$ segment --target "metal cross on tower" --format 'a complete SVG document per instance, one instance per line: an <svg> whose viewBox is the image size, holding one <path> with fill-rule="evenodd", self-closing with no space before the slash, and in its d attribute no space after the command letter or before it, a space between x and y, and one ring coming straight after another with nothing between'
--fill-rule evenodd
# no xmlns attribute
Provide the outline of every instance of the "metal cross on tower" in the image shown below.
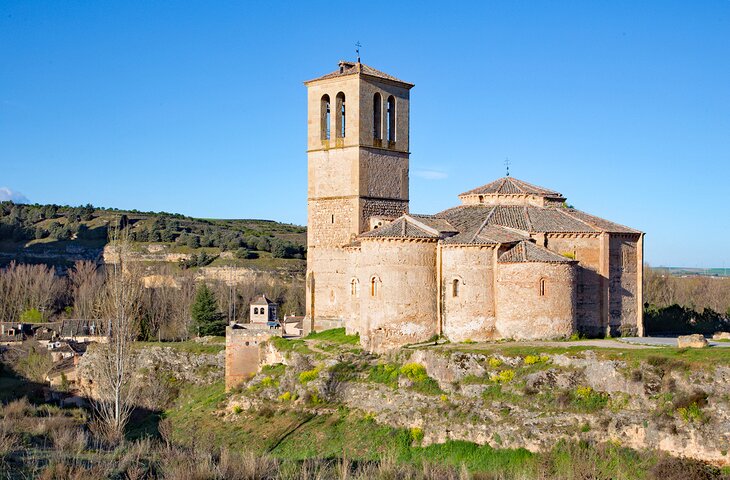
<svg viewBox="0 0 730 480"><path fill-rule="evenodd" d="M356 49L357 59L357 63L360 63L360 49L361 45L359 41L357 41L356 45L355 43Z"/></svg>
<svg viewBox="0 0 730 480"><path fill-rule="evenodd" d="M506 158L504 163L506 168L506 176L509 177L510 175L509 169L510 165L510 161L509 158Z"/></svg>

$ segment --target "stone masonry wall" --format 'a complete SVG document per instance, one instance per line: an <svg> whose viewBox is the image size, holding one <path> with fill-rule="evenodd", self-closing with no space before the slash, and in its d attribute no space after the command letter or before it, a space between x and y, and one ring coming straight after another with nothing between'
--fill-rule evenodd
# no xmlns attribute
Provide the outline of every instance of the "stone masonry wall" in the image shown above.
<svg viewBox="0 0 730 480"><path fill-rule="evenodd" d="M308 203L308 247L331 246L341 246L349 243L353 235L359 233L358 218L358 208L359 200L355 198L341 199L322 199L318 200L310 199Z"/></svg>
<svg viewBox="0 0 730 480"><path fill-rule="evenodd" d="M494 338L495 330L494 261L494 248L490 246L475 246L471 247L442 247L443 305L443 334L452 341L462 341L469 340L480 341ZM459 281L458 296L453 296L453 280Z"/></svg>
<svg viewBox="0 0 730 480"><path fill-rule="evenodd" d="M381 199L377 200L371 199L360 199L361 217L361 231L369 231L369 219L372 217L377 217L396 218L408 212L408 201L398 200L389 200Z"/></svg>
<svg viewBox="0 0 730 480"><path fill-rule="evenodd" d="M601 246L601 239L595 235L573 234L547 234L546 239L546 247L552 251L561 255L566 254L574 255L579 264L577 271L576 298L577 327L580 332L590 335L603 335L602 302Z"/></svg>
<svg viewBox="0 0 730 480"><path fill-rule="evenodd" d="M546 339L570 336L574 332L576 319L575 302L575 283L576 277L575 264L530 263L500 263L497 267L497 284L496 288L497 310L496 330L500 338L527 339ZM545 279L545 295L540 297L540 279Z"/></svg>
<svg viewBox="0 0 730 480"><path fill-rule="evenodd" d="M618 336L622 334L636 335L638 314L637 289L638 282L637 263L637 235L629 235L612 234L610 240L609 269L609 323L612 336Z"/></svg>
<svg viewBox="0 0 730 480"><path fill-rule="evenodd" d="M312 311L315 319L314 330L322 330L317 325L317 321L336 321L341 323L348 315L350 308L350 295L351 281L354 275L354 265L353 254L349 249L334 247L317 247L308 249L308 264L309 268L307 286L308 317L312 318ZM314 287L312 292L312 283Z"/></svg>
<svg viewBox="0 0 730 480"><path fill-rule="evenodd" d="M367 197L390 198L408 200L409 187L408 182L408 156L401 153L397 154L378 149L362 149L360 160L360 194Z"/></svg>
<svg viewBox="0 0 730 480"><path fill-rule="evenodd" d="M436 309L436 243L432 241L394 240L373 240L362 241L360 264L357 273L361 288L360 298L361 318L361 342L365 348L378 352L425 340L438 333ZM371 282L374 277L377 282L377 291L373 292Z"/></svg>
<svg viewBox="0 0 730 480"><path fill-rule="evenodd" d="M256 374L259 368L264 352L262 349L263 344L272 337L272 333L269 329L263 330L255 330L240 328L233 328L229 326L226 330L225 373L225 382L227 390L241 383Z"/></svg>

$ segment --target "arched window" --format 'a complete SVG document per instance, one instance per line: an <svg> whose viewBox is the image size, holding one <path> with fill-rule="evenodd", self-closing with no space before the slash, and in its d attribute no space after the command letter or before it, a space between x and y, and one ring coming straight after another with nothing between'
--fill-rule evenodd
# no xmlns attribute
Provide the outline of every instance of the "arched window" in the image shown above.
<svg viewBox="0 0 730 480"><path fill-rule="evenodd" d="M259 310L256 306L254 309L254 314L257 315L259 314Z"/></svg>
<svg viewBox="0 0 730 480"><path fill-rule="evenodd" d="M546 280L543 278L541 278L539 282L539 296L545 296L546 292Z"/></svg>
<svg viewBox="0 0 730 480"><path fill-rule="evenodd" d="M371 290L371 296L374 297L378 296L380 288L380 282L378 278L374 276L375 277L372 277L370 282Z"/></svg>
<svg viewBox="0 0 730 480"><path fill-rule="evenodd" d="M395 99L393 96L389 96L387 103L387 138L388 142L396 142L395 125L396 108Z"/></svg>
<svg viewBox="0 0 730 480"><path fill-rule="evenodd" d="M338 138L344 138L346 131L346 123L345 121L346 117L345 113L345 95L343 92L339 92L336 97L337 107L337 118L336 133Z"/></svg>
<svg viewBox="0 0 730 480"><path fill-rule="evenodd" d="M321 103L321 140L330 140L330 97L326 94L322 96Z"/></svg>
<svg viewBox="0 0 730 480"><path fill-rule="evenodd" d="M373 134L374 138L379 140L382 139L382 98L380 93L375 93L373 103Z"/></svg>
<svg viewBox="0 0 730 480"><path fill-rule="evenodd" d="M452 296L455 297L459 297L460 289L460 280L458 279L453 279L452 284Z"/></svg>
<svg viewBox="0 0 730 480"><path fill-rule="evenodd" d="M360 291L359 285L359 281L356 277L351 280L351 296L354 297L359 297L359 289Z"/></svg>

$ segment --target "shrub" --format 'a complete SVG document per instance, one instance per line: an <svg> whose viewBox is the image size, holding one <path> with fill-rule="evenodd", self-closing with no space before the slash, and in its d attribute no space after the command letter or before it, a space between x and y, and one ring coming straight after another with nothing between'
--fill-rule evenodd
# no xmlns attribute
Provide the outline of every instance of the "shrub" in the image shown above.
<svg viewBox="0 0 730 480"><path fill-rule="evenodd" d="M371 368L369 372L368 379L373 382L385 384L392 387L397 387L399 375L399 367L395 364L378 364Z"/></svg>
<svg viewBox="0 0 730 480"><path fill-rule="evenodd" d="M292 400L292 393L289 391L287 391L278 396L278 400L281 401L287 402Z"/></svg>
<svg viewBox="0 0 730 480"><path fill-rule="evenodd" d="M524 359L525 364L528 365L533 365L539 363L544 363L548 361L549 357L545 355L527 355Z"/></svg>
<svg viewBox="0 0 730 480"><path fill-rule="evenodd" d="M419 444L423 441L424 435L423 429L418 427L412 427L409 432L411 441L414 444Z"/></svg>
<svg viewBox="0 0 730 480"><path fill-rule="evenodd" d="M575 406L588 411L595 411L604 408L607 404L609 400L609 395L603 392L597 392L588 386L577 386L573 393L573 402Z"/></svg>
<svg viewBox="0 0 730 480"><path fill-rule="evenodd" d="M493 368L497 368L501 366L503 362L498 358L494 357L490 357L488 361L489 366Z"/></svg>
<svg viewBox="0 0 730 480"><path fill-rule="evenodd" d="M509 383L514 379L515 375L515 371L510 369L506 369L499 372L492 377L492 381L499 383Z"/></svg>
<svg viewBox="0 0 730 480"><path fill-rule="evenodd" d="M432 378L428 376L425 368L423 365L416 363L409 363L400 368L400 374L404 376L413 382L412 389L428 395L437 395L442 393L442 392L437 382Z"/></svg>
<svg viewBox="0 0 730 480"><path fill-rule="evenodd" d="M678 407L677 412L682 419L687 423L703 423L705 420L705 416L699 405L696 403L692 403L686 407Z"/></svg>
<svg viewBox="0 0 730 480"><path fill-rule="evenodd" d="M317 367L311 370L305 371L299 374L299 381L304 385L317 378L322 367Z"/></svg>
<svg viewBox="0 0 730 480"><path fill-rule="evenodd" d="M416 363L409 363L402 366L399 373L403 375L414 382L422 381L429 378L423 365Z"/></svg>
<svg viewBox="0 0 730 480"><path fill-rule="evenodd" d="M25 323L39 323L44 321L44 317L42 312L35 308L24 311L20 316L20 322Z"/></svg>

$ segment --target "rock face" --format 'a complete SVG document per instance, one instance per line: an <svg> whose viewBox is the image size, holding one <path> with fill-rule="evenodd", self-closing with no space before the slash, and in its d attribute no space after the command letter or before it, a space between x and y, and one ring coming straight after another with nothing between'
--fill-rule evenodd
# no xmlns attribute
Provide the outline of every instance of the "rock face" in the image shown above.
<svg viewBox="0 0 730 480"><path fill-rule="evenodd" d="M318 350L316 355L284 353L284 373L273 379L262 373L251 379L243 393L232 397L231 407L256 408L260 406L291 408L279 398L284 395L301 408L307 406L307 398L314 394L333 405L345 405L348 409L370 416L380 423L396 427L423 429L424 444L461 440L490 445L495 448L526 448L533 451L548 450L561 440L617 443L635 449L660 450L676 456L688 457L730 466L730 365L705 363L700 367L661 355L633 359L630 353L611 354L589 351L577 353L520 355L495 352L470 352L437 347L401 351L379 356L349 352L345 355ZM419 388L419 380L402 373L403 365L422 366L430 383L429 389ZM387 381L372 375L373 371L396 372ZM304 383L300 382L300 374L305 371L317 377ZM342 378L343 365L347 366L348 377Z"/></svg>
<svg viewBox="0 0 730 480"><path fill-rule="evenodd" d="M730 332L716 332L713 336L713 340L730 340Z"/></svg>
<svg viewBox="0 0 730 480"><path fill-rule="evenodd" d="M708 343L704 336L700 334L692 334L694 335L679 336L677 339L678 348L703 348L708 347Z"/></svg>

